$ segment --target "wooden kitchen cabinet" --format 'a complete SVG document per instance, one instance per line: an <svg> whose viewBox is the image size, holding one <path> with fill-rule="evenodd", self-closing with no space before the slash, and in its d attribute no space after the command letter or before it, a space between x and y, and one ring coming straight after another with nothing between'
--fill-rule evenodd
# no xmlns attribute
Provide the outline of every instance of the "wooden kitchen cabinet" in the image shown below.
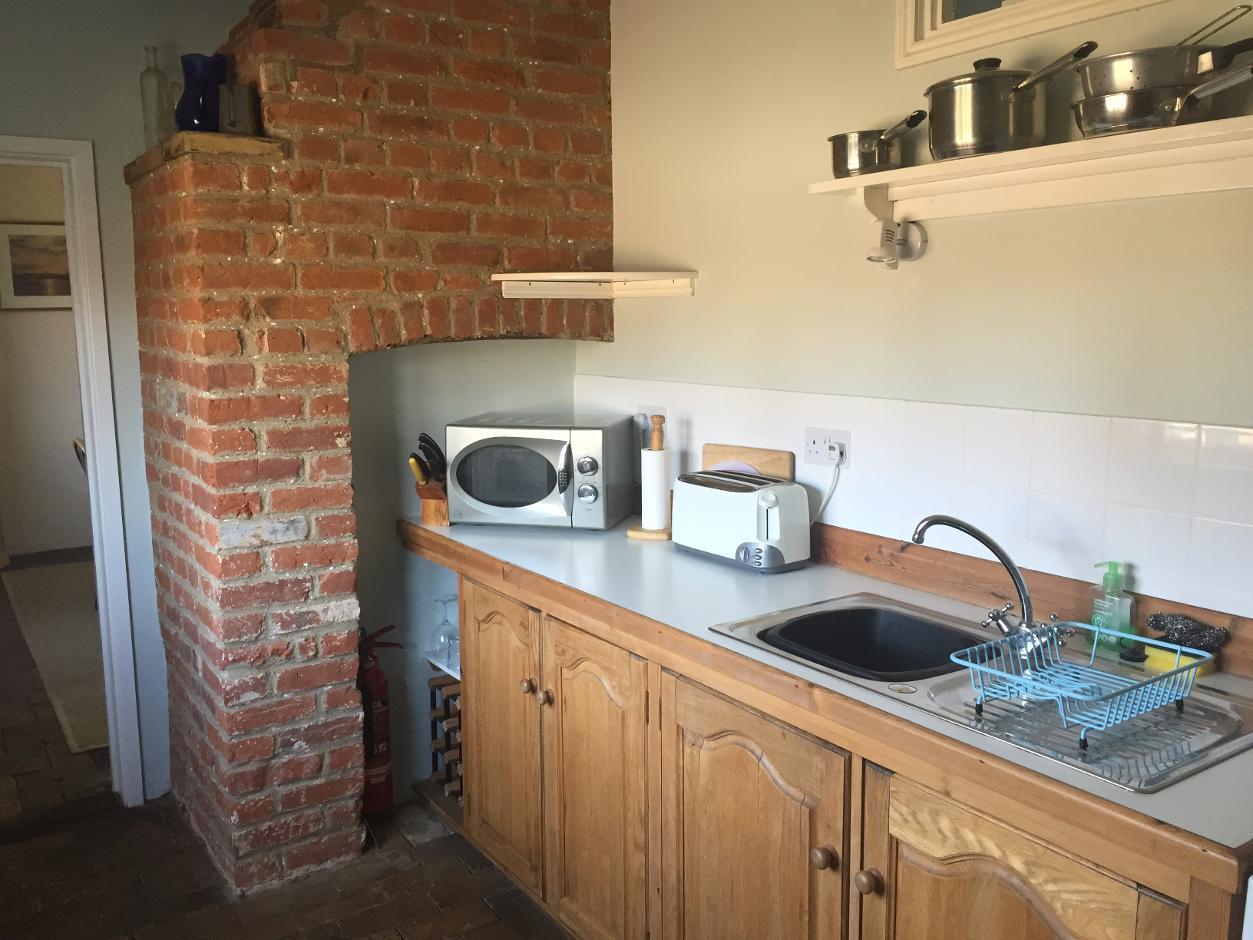
<svg viewBox="0 0 1253 940"><path fill-rule="evenodd" d="M646 663L640 657L466 579L461 587L465 824L468 836L538 897L581 938L636 940L646 933Z"/></svg>
<svg viewBox="0 0 1253 940"><path fill-rule="evenodd" d="M864 778L862 860L850 875L860 902L860 920L849 936L863 940L968 940L975 937L1012 937L1024 940L1050 940L1076 937L1091 940L1178 940L1183 935L1184 909L1127 881L929 789L868 764ZM1001 815L1012 814L1012 803L996 807Z"/></svg>
<svg viewBox="0 0 1253 940"><path fill-rule="evenodd" d="M646 930L646 737L647 677L645 660L558 620L544 618L542 666L545 691L542 724L546 899L556 914L582 938L643 938Z"/></svg>
<svg viewBox="0 0 1253 940"><path fill-rule="evenodd" d="M1120 938L1186 940L1236 940L1243 916L1251 848L1229 849L1043 777L679 631L455 542L442 532L401 523L406 546L462 574L465 825L468 835L578 937L639 937L641 915L654 938L816 937L885 938Z"/></svg>
<svg viewBox="0 0 1253 940"><path fill-rule="evenodd" d="M540 704L535 695L540 691L540 615L529 607L463 578L460 594L460 611L463 685L464 823L468 835L519 881L538 894L542 890L543 860L540 731Z"/></svg>
<svg viewBox="0 0 1253 940"><path fill-rule="evenodd" d="M692 683L666 675L662 706L662 879L663 935L668 938L754 938L837 938L841 936L846 878L844 874L847 754L749 710Z"/></svg>

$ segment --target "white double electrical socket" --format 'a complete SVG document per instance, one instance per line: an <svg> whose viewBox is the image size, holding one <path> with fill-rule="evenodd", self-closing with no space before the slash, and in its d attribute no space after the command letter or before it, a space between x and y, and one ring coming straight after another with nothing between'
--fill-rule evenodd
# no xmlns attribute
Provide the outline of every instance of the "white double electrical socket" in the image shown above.
<svg viewBox="0 0 1253 940"><path fill-rule="evenodd" d="M851 462L851 431L810 427L806 427L804 442L804 463L831 467L838 462L838 452L832 450L832 445L842 445L844 453L843 467L847 468Z"/></svg>

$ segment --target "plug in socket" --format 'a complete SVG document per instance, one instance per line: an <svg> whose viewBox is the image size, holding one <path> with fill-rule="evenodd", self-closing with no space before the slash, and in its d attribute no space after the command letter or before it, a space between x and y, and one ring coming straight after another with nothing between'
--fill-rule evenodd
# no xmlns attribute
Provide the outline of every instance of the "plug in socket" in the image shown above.
<svg viewBox="0 0 1253 940"><path fill-rule="evenodd" d="M832 445L843 445L845 455L843 465L846 470L851 463L851 432L844 430L838 430L810 427L805 428L804 450L804 463L823 466L832 466L837 463L837 455L831 451Z"/></svg>

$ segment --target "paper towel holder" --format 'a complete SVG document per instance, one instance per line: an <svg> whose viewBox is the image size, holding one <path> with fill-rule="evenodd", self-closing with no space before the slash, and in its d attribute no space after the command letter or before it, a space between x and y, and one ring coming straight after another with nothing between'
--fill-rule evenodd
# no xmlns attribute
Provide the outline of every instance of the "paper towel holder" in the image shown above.
<svg viewBox="0 0 1253 940"><path fill-rule="evenodd" d="M665 415L657 414L650 417L651 425L649 447L641 451L641 501L642 507L653 501L665 500L664 518L668 522L671 517L670 508L671 492L664 440ZM653 541L669 541L672 536L670 526L647 528L642 524L628 528L628 538Z"/></svg>

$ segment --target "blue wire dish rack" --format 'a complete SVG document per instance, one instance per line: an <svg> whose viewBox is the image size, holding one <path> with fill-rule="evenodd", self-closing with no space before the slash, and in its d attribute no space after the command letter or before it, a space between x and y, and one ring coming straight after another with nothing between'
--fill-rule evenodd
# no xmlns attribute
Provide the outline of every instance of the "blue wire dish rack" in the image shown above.
<svg viewBox="0 0 1253 940"><path fill-rule="evenodd" d="M1201 666L1214 658L1210 653L1132 634L1072 622L1049 625L953 653L950 660L967 668L976 697L975 712L982 715L984 701L995 700L1055 701L1064 728L1079 727L1079 746L1086 751L1088 731L1102 731L1171 703L1181 712ZM1097 641L1109 638L1156 647L1175 653L1175 669L1146 678L1109 672L1096 665ZM1090 652L1066 658L1062 654L1070 637L1077 639L1076 648L1090 643Z"/></svg>

